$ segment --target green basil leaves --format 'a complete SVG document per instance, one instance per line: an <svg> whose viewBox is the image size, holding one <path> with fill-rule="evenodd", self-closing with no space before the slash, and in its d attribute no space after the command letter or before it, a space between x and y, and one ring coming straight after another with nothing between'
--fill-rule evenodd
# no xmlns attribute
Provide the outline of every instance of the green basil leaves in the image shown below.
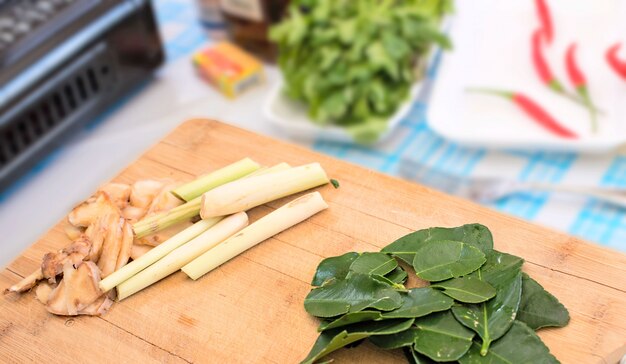
<svg viewBox="0 0 626 364"><path fill-rule="evenodd" d="M450 11L449 1L435 0L364 1L310 0L292 0L287 16L270 30L270 38L277 43L280 51L278 63L283 75L285 95L306 105L309 115L314 122L321 125L334 124L346 129L359 143L371 143L387 130L387 120L409 96L412 85L424 72L416 72L416 64L422 64L433 44L448 48L450 44L449 40L440 30L440 20L444 14Z"/></svg>

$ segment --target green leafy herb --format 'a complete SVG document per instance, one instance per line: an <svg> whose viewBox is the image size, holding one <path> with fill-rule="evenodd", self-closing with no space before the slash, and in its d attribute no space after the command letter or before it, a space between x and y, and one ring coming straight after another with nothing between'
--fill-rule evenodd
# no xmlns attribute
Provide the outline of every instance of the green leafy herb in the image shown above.
<svg viewBox="0 0 626 364"><path fill-rule="evenodd" d="M434 312L447 310L452 307L454 301L445 295L438 291L429 287L411 289L408 293L402 294L403 302L399 308L393 310L382 314L382 318L415 318L424 316Z"/></svg>
<svg viewBox="0 0 626 364"><path fill-rule="evenodd" d="M412 346L417 338L419 331L415 326L409 329L395 334L375 336L370 337L370 341L375 345L381 348L389 350L408 346Z"/></svg>
<svg viewBox="0 0 626 364"><path fill-rule="evenodd" d="M521 272L524 259L493 250L492 236L487 228L477 223L454 228L431 228L409 234L384 248L380 253L348 253L341 256L324 259L319 265L312 283L314 287L304 301L306 311L323 319L318 329L321 333L305 363L312 363L327 354L342 347L354 347L368 339L378 347L391 350L402 349L409 363L425 364L458 361L463 364L490 363L558 363L532 329L550 326L565 326L570 317L564 306L535 281ZM409 275L394 258L412 262L418 276L430 282L430 286L407 289L403 286ZM351 32L350 25L338 32ZM381 57L378 62L382 68L384 61ZM329 33L323 36L335 36Z"/></svg>
<svg viewBox="0 0 626 364"><path fill-rule="evenodd" d="M501 363L505 364L524 363L530 363L555 364L560 362L550 354L548 349L534 331L525 324L519 321L515 321L508 332L500 339L492 344L489 351L486 355L481 355L481 345L475 341L467 354L458 361L462 364L486 364Z"/></svg>
<svg viewBox="0 0 626 364"><path fill-rule="evenodd" d="M360 255L355 252L350 252L340 256L327 258L321 261L317 268L317 269L311 284L314 286L320 286L326 282L334 278L337 279L344 279L349 272L352 262Z"/></svg>
<svg viewBox="0 0 626 364"><path fill-rule="evenodd" d="M385 276L387 278L391 281L398 284L402 284L405 283L408 277L408 273L403 269L399 266Z"/></svg>
<svg viewBox="0 0 626 364"><path fill-rule="evenodd" d="M471 276L460 277L432 284L430 287L435 288L442 289L443 293L461 302L470 303L478 303L486 301L494 297L496 293L495 288L486 282L475 277Z"/></svg>
<svg viewBox="0 0 626 364"><path fill-rule="evenodd" d="M384 253L372 253L366 252L361 254L354 260L349 269L350 271L348 278L352 273L357 273L383 276L393 271L398 265L397 261L390 256Z"/></svg>
<svg viewBox="0 0 626 364"><path fill-rule="evenodd" d="M416 320L415 324L419 330L414 347L416 351L436 361L452 361L457 360L463 356L471 346L474 333L463 326L455 319L451 312L447 311L446 312L436 313Z"/></svg>
<svg viewBox="0 0 626 364"><path fill-rule="evenodd" d="M408 361L412 364L429 364L436 363L436 362L425 356L416 352L414 348L411 346L405 346L407 347L403 347L403 351Z"/></svg>
<svg viewBox="0 0 626 364"><path fill-rule="evenodd" d="M367 321L378 321L383 319L381 312L377 311L359 311L345 314L337 319L330 321L323 321L318 328L319 332L340 327L349 325L360 322Z"/></svg>
<svg viewBox="0 0 626 364"><path fill-rule="evenodd" d="M482 266L486 260L485 255L478 249L468 244L457 241L436 241L423 244L416 252L413 262L413 266L419 278L429 281L440 281L469 274Z"/></svg>
<svg viewBox="0 0 626 364"><path fill-rule="evenodd" d="M486 282L496 289L496 297L484 303L453 306L452 311L459 322L478 333L483 342L480 354L485 355L492 341L496 340L506 333L515 319L521 298L521 266L524 260L508 254L493 251L489 255L485 264L474 274L477 278Z"/></svg>
<svg viewBox="0 0 626 364"><path fill-rule="evenodd" d="M535 330L545 327L564 327L569 321L569 314L567 310L558 300L558 299L548 292L538 283L523 272L522 279L522 295L517 317L517 320L524 322L531 328Z"/></svg>
<svg viewBox="0 0 626 364"><path fill-rule="evenodd" d="M377 322L369 322L353 324L344 328L339 328L322 332L318 338L309 354L302 362L302 364L312 364L318 359L334 351L357 341L373 335L386 335L398 333L409 329L415 319L400 319L398 320L388 320Z"/></svg>
<svg viewBox="0 0 626 364"><path fill-rule="evenodd" d="M350 312L357 312L369 308L385 311L389 311L399 307L402 303L402 299L400 293L387 285L372 278L371 276L363 274L353 274L351 277L344 280L331 281L327 284L313 290L309 293L304 302L304 307L309 314L319 317L332 317L344 314Z"/></svg>
<svg viewBox="0 0 626 364"><path fill-rule="evenodd" d="M385 276L377 275L370 275L373 279L390 286L394 288L399 291L407 291L405 286L403 284L394 282Z"/></svg>
<svg viewBox="0 0 626 364"><path fill-rule="evenodd" d="M433 43L448 48L449 40L439 30L441 16L451 8L442 4L450 1L419 0L375 1L293 0L287 16L270 30L270 38L277 43L280 51L278 62L284 77L284 91L287 96L305 104L313 121L321 125L334 124L344 128L359 142L368 143L375 141L387 128L387 120L409 96L410 86L422 75L415 71L417 62L424 59Z"/></svg>
<svg viewBox="0 0 626 364"><path fill-rule="evenodd" d="M416 231L400 238L382 249L382 252L390 253L404 261L408 264L412 265L416 252L423 244L434 241L459 241L475 247L479 249L486 255L493 249L493 240L492 235L488 228L480 224L468 224L459 227L449 228L436 227Z"/></svg>
<svg viewBox="0 0 626 364"><path fill-rule="evenodd" d="M340 187L340 183L335 179L330 179L330 181L334 188L336 189Z"/></svg>

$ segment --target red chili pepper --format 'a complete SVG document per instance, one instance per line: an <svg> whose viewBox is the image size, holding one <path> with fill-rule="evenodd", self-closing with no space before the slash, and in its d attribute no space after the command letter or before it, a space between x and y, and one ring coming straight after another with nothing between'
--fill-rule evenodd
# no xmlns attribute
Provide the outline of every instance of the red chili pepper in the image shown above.
<svg viewBox="0 0 626 364"><path fill-rule="evenodd" d="M567 50L565 62L566 64L566 68L570 81L574 87L579 88L586 88L587 83L584 75L578 66L575 56L576 48L577 47L576 43L571 43Z"/></svg>
<svg viewBox="0 0 626 364"><path fill-rule="evenodd" d="M545 37L548 44L552 43L553 36L553 32L552 17L548 6L545 0L535 0L535 3L538 17L540 21L541 27L542 32Z"/></svg>
<svg viewBox="0 0 626 364"><path fill-rule="evenodd" d="M563 93L564 89L560 82L556 79L544 57L542 50L541 38L542 30L538 29L533 33L532 38L532 60L537 73L543 83L550 88L556 92Z"/></svg>
<svg viewBox="0 0 626 364"><path fill-rule="evenodd" d="M622 78L626 80L626 62L619 59L618 55L621 45L620 43L616 43L607 50L605 57L607 62L616 73Z"/></svg>
<svg viewBox="0 0 626 364"><path fill-rule="evenodd" d="M580 95L590 113L592 125L592 132L597 132L596 110L588 91L586 78L577 63L575 54L577 45L575 43L571 43L567 50L565 60L565 64L569 80L575 88L577 93Z"/></svg>
<svg viewBox="0 0 626 364"><path fill-rule="evenodd" d="M529 97L519 92L485 89L468 89L468 91L473 92L484 93L498 96L506 98L510 100L514 103L538 124L548 131L557 136L568 139L574 139L578 138L578 135L564 126L559 122L546 110L536 102Z"/></svg>

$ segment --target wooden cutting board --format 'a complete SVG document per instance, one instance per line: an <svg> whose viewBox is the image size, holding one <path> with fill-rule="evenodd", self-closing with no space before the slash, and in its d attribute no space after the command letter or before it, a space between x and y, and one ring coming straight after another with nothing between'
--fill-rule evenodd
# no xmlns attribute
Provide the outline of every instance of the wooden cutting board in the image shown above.
<svg viewBox="0 0 626 364"><path fill-rule="evenodd" d="M321 259L351 251L376 251L397 238L414 230L434 226L454 226L476 222L483 223L493 231L496 249L525 258L524 270L558 298L570 310L571 322L565 329L541 329L540 335L556 357L564 363L601 363L605 357L626 343L626 255L501 214L472 203L321 155L311 151L210 120L193 120L184 124L122 172L115 180L128 183L145 178L169 178L184 181L248 156L267 166L284 161L296 165L317 161L342 185L338 190L329 185L318 189L329 203L330 208L252 249L195 282L180 272L115 305L105 317L58 317L47 313L30 292L22 295L4 295L0 300L0 362L65 362L280 363L296 363L305 357L315 340L317 321L304 311L303 304L314 270ZM43 254L63 247L67 242L60 223L1 272L0 288L7 287L37 268ZM379 350L368 343L357 348L341 350L332 355L338 363L401 363L405 360L399 353ZM250 216L253 221L291 198L252 210ZM3 238L10 238L10 232L4 232Z"/></svg>

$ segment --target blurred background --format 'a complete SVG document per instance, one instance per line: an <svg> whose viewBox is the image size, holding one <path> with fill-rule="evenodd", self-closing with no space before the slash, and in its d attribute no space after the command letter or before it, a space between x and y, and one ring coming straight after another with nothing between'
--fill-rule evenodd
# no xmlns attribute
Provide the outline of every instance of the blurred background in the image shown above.
<svg viewBox="0 0 626 364"><path fill-rule="evenodd" d="M626 252L626 167L625 142L626 51L620 46L625 37L626 2L616 1L553 0L504 2L495 0L357 0L124 0L0 0L0 230L2 234L0 265L6 264L97 188L188 118L207 117L299 144L352 163L468 198L495 209Z"/></svg>

